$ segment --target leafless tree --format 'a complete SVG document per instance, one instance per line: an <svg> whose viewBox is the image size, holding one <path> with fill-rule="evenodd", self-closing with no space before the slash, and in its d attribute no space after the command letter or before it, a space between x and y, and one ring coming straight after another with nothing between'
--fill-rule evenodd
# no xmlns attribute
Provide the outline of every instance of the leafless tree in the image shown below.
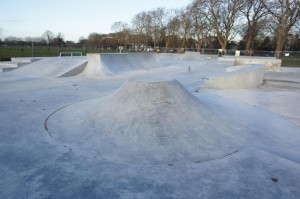
<svg viewBox="0 0 300 199"><path fill-rule="evenodd" d="M53 41L54 45L59 46L61 49L63 46L64 41L64 37L63 33L59 32L56 36L56 37L53 38Z"/></svg>
<svg viewBox="0 0 300 199"><path fill-rule="evenodd" d="M192 25L194 36L195 34L194 39L197 45L197 51L201 51L200 50L203 46L210 33L212 28L211 27L206 18L206 12L205 14L206 6L205 4L206 0L194 0L196 1L192 2L189 8L189 11L192 18Z"/></svg>
<svg viewBox="0 0 300 199"><path fill-rule="evenodd" d="M165 44L166 50L170 47L176 47L176 44L178 39L178 35L180 27L179 13L178 10L169 10L168 13L167 17L168 17L167 21L166 30L165 32L166 36Z"/></svg>
<svg viewBox="0 0 300 199"><path fill-rule="evenodd" d="M102 39L102 35L97 33L90 33L88 37L88 43L89 47L95 48L99 48L101 47Z"/></svg>
<svg viewBox="0 0 300 199"><path fill-rule="evenodd" d="M54 34L50 31L49 30L45 31L45 32L42 36L43 39L45 43L46 43L49 47L54 38Z"/></svg>
<svg viewBox="0 0 300 199"><path fill-rule="evenodd" d="M143 12L136 14L132 20L133 33L135 36L135 44L136 42L139 46L139 48L141 47L148 46L149 42L149 40L151 37L150 25L151 23L151 18L147 12Z"/></svg>
<svg viewBox="0 0 300 199"><path fill-rule="evenodd" d="M244 4L244 0L208 0L206 4L207 6L207 12L208 10L206 17L212 26L215 32L217 38L222 49L226 49L227 45L230 40L234 38L234 30L238 17L240 11Z"/></svg>
<svg viewBox="0 0 300 199"><path fill-rule="evenodd" d="M245 3L244 7L241 9L242 17L245 17L247 25L246 26L246 33L245 31L244 36L246 39L246 49L245 49L248 54L250 54L254 47L254 42L260 30L264 30L264 27L267 26L268 22L269 22L268 17L268 12L265 8L264 4L266 0L246 0Z"/></svg>
<svg viewBox="0 0 300 199"><path fill-rule="evenodd" d="M129 26L128 24L124 22L118 21L119 22L115 22L112 26L111 28L115 33L117 38L116 38L118 41L120 45L126 46L126 45L128 42L130 30L129 31Z"/></svg>
<svg viewBox="0 0 300 199"><path fill-rule="evenodd" d="M289 33L292 28L300 19L300 1L298 0L269 0L264 3L266 9L270 12L276 23L276 50L275 55L276 57L280 57L280 51L282 51L286 41Z"/></svg>
<svg viewBox="0 0 300 199"><path fill-rule="evenodd" d="M192 24L192 19L190 15L189 16L189 11L186 9L182 9L180 12L180 17L181 25L180 32L180 36L182 39L181 49L182 48L188 48L188 41L191 36Z"/></svg>
<svg viewBox="0 0 300 199"><path fill-rule="evenodd" d="M165 9L163 8L158 8L149 12L149 16L151 17L150 23L150 27L152 39L154 46L155 49L156 47L156 46L160 44L160 43L163 39L165 35L166 20L165 19Z"/></svg>

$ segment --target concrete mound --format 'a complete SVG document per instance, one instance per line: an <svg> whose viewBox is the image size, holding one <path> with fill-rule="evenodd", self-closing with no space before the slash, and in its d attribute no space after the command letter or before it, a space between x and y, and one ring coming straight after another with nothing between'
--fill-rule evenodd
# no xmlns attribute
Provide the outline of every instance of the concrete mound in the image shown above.
<svg viewBox="0 0 300 199"><path fill-rule="evenodd" d="M244 146L246 136L236 130L229 125L205 104L201 102L191 94L176 80L171 81L157 82L127 82L119 89L114 93L104 98L89 100L77 103L64 108L54 114L48 119L47 124L49 132L55 140L73 149L77 149L85 154L87 153L95 157L111 161L133 164L179 164L189 162L201 162L221 158L237 151Z"/></svg>

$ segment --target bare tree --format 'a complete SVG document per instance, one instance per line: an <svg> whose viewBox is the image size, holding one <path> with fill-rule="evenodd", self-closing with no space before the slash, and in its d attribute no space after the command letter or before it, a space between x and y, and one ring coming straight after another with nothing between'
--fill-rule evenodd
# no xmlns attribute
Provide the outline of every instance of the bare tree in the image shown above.
<svg viewBox="0 0 300 199"><path fill-rule="evenodd" d="M113 24L111 28L115 33L117 37L117 39L120 44L121 45L126 46L129 36L130 31L129 29L129 25L126 23L119 21Z"/></svg>
<svg viewBox="0 0 300 199"><path fill-rule="evenodd" d="M134 16L134 17L132 20L133 33L135 36L135 40L141 48L142 46L146 46L149 44L149 40L151 37L151 27L150 29L151 22L151 18L147 12L141 12Z"/></svg>
<svg viewBox="0 0 300 199"><path fill-rule="evenodd" d="M180 12L180 17L181 25L180 32L180 36L182 39L181 49L182 48L188 48L188 41L191 36L192 24L192 20L190 14L189 16L189 11L186 9L182 9Z"/></svg>
<svg viewBox="0 0 300 199"><path fill-rule="evenodd" d="M97 33L90 33L88 37L88 43L89 47L95 48L99 48L101 47L102 39L102 35L101 35Z"/></svg>
<svg viewBox="0 0 300 199"><path fill-rule="evenodd" d="M180 29L180 25L179 14L178 10L169 10L168 13L167 18L168 16L167 22L165 34L166 34L166 38L165 45L167 51L168 49L168 47L176 47L176 43L178 39L178 33Z"/></svg>
<svg viewBox="0 0 300 199"><path fill-rule="evenodd" d="M54 34L50 31L49 30L45 31L45 32L42 36L43 39L46 44L50 47L50 45L54 38Z"/></svg>
<svg viewBox="0 0 300 199"><path fill-rule="evenodd" d="M241 10L242 15L246 18L247 22L245 35L244 35L246 39L246 51L249 55L250 54L254 47L254 43L255 39L258 34L259 30L263 30L264 28L268 23L268 11L265 9L264 4L265 0L247 0L246 2L245 0L245 5Z"/></svg>
<svg viewBox="0 0 300 199"><path fill-rule="evenodd" d="M201 51L200 50L206 42L204 42L209 35L212 29L206 18L206 12L205 14L206 6L205 4L206 0L196 0L190 5L189 10L189 12L192 18L192 25L194 36L195 34L194 38L197 45L197 51Z"/></svg>
<svg viewBox="0 0 300 199"><path fill-rule="evenodd" d="M164 31L165 31L166 24L165 23L165 9L163 8L158 8L155 10L153 10L149 12L149 16L151 17L150 24L152 40L153 40L154 47L155 49L157 45L159 45L165 35Z"/></svg>
<svg viewBox="0 0 300 199"><path fill-rule="evenodd" d="M238 18L239 12L243 6L244 4L244 0L208 0L206 5L208 10L206 17L212 26L214 30L220 45L222 49L226 49L228 43L234 36L234 29Z"/></svg>
<svg viewBox="0 0 300 199"><path fill-rule="evenodd" d="M64 41L64 37L63 33L59 32L56 36L56 37L53 38L53 41L54 45L59 46L61 49L63 47Z"/></svg>
<svg viewBox="0 0 300 199"><path fill-rule="evenodd" d="M288 34L292 28L300 19L300 1L298 0L269 0L264 3L266 9L269 11L276 21L276 50L275 55L276 57L280 57L280 51L282 51L288 36Z"/></svg>

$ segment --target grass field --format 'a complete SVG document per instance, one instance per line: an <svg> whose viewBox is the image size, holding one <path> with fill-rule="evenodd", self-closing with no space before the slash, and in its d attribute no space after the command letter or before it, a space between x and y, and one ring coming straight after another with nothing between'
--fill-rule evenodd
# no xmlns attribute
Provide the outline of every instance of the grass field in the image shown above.
<svg viewBox="0 0 300 199"><path fill-rule="evenodd" d="M13 46L15 47L7 46L1 46L0 49L0 61L6 61L10 60L11 57L48 57L59 56L60 52L81 52L84 56L88 53L109 53L116 52L116 50L89 49L75 48L69 48L49 47L39 47L23 46Z"/></svg>
<svg viewBox="0 0 300 199"><path fill-rule="evenodd" d="M88 53L115 53L118 51L114 50L100 49L93 48L95 49L72 48L68 48L66 47L62 48L58 47L34 46L33 48L30 46L0 46L0 61L9 61L11 57L52 57L59 56L60 52L81 52L83 56L84 55ZM298 51L297 53L293 53L288 57L282 57L282 66L296 67L300 67L300 54ZM212 51L208 51L204 53L207 54L215 54L218 52ZM266 52L265 53L261 56L265 56Z"/></svg>

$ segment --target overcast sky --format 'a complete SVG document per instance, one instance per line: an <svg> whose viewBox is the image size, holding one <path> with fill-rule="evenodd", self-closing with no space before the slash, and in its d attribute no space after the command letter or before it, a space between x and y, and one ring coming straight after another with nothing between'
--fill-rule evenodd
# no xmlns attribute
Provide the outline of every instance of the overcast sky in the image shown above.
<svg viewBox="0 0 300 199"><path fill-rule="evenodd" d="M0 0L0 5L1 9L0 14L0 28L3 30L0 36L1 39L11 36L19 37L23 38L28 36L35 37L40 37L47 30L52 31L55 35L59 32L63 33L65 40L71 40L77 42L81 36L88 37L89 33L95 32L100 33L112 33L111 26L114 22L120 21L130 23L132 18L137 14L143 11L147 11L155 9L159 7L170 8L181 8L187 6L192 0Z"/></svg>

